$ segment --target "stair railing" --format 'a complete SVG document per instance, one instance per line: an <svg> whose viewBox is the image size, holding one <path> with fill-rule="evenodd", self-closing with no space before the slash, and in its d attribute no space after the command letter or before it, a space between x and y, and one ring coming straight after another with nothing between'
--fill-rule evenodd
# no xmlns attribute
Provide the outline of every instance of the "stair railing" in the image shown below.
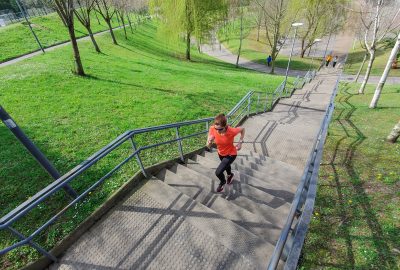
<svg viewBox="0 0 400 270"><path fill-rule="evenodd" d="M19 240L10 246L0 250L0 256L4 255L12 250L25 245L29 245L38 251L38 252L51 260L56 262L57 258L48 251L35 242L33 239L54 223L74 205L81 201L89 194L112 176L131 160L135 159L142 173L146 177L150 177L145 168L141 153L147 150L165 145L176 144L180 159L184 162L184 152L183 141L193 138L203 136L208 133L209 126L214 119L214 117L157 126L137 129L125 132L119 136L107 145L58 179L53 182L4 216L0 220L0 230L7 230ZM79 194L63 208L28 236L20 232L13 227L14 224L66 186L74 180L82 175L97 163L130 143L130 153L119 163L112 169ZM279 99L284 97L285 84L281 83L272 94L250 91L241 99L227 115L230 125L236 125L243 119L253 114L257 114L261 112L265 112L272 109ZM140 135L148 135L152 133L167 130L174 134L173 138L160 142L139 146L135 138ZM194 128L199 125L204 126L199 130L186 134L180 132L185 128ZM298 82L302 79L298 78L295 80ZM256 106L251 106L256 102ZM259 110L262 106L264 110Z"/></svg>
<svg viewBox="0 0 400 270"><path fill-rule="evenodd" d="M286 261L284 269L289 270L296 269L310 220L312 216L316 194L318 174L326 137L334 109L334 100L337 94L338 89L341 76L339 76L324 117L324 119L318 132L312 148L313 150L308 158L300 183L296 191L289 214L276 245L267 270L275 270L280 260ZM311 73L307 77L312 78L316 75ZM295 224L295 217L298 222Z"/></svg>

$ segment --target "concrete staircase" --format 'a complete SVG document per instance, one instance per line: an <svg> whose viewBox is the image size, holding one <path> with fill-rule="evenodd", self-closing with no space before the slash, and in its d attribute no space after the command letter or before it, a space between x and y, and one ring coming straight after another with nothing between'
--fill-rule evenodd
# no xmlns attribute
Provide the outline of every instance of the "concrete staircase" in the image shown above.
<svg viewBox="0 0 400 270"><path fill-rule="evenodd" d="M137 191L133 192L93 227L70 248L58 264L53 264L50 269L242 269L265 269L285 221L297 186L300 180L302 172L293 166L244 149L239 154L233 166L235 176L232 185L226 185L223 193L215 193L219 181L214 172L219 163L217 153L206 152L193 156L183 164L176 163L172 167L164 168Z"/></svg>

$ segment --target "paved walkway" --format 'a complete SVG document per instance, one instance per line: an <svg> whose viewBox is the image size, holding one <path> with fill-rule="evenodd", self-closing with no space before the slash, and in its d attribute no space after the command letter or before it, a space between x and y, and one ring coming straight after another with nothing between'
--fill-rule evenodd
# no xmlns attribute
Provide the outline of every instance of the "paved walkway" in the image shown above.
<svg viewBox="0 0 400 270"><path fill-rule="evenodd" d="M35 56L43 54L41 50L38 51L34 52L33 52L2 63L0 63L0 68L15 64L16 63L23 61L23 60L35 57ZM70 44L70 41L66 41L64 42L44 49L45 52L53 51L53 50L66 46ZM94 34L94 36L97 36L102 35L109 32L109 30L105 30ZM90 40L90 36L85 36L80 38L76 39L79 41L87 40ZM122 28L122 26L118 27L112 29L117 30Z"/></svg>
<svg viewBox="0 0 400 270"><path fill-rule="evenodd" d="M205 53L224 62L230 63L235 65L237 60L237 55L232 54L229 50L224 47L217 39L213 45L206 44L201 47L203 53ZM240 56L239 62L239 66L245 68L254 70L266 73L270 73L271 68L266 65L259 64L246 59ZM289 76L295 77L300 76L304 76L308 71L289 70ZM286 69L275 67L275 73L281 75L285 75Z"/></svg>
<svg viewBox="0 0 400 270"><path fill-rule="evenodd" d="M236 64L237 55L232 53L217 40L215 39L212 45L208 44L202 46L202 52L227 63ZM240 56L239 65L241 67L266 73L270 73L271 68L266 65L260 64L241 57ZM338 36L332 36L328 46L327 52L336 55L338 45L340 47L344 37ZM318 46L316 50L312 49L311 55L319 56L324 54L327 44L327 40L325 38ZM288 75L292 77L302 76L306 75L306 71L290 70ZM386 84L400 84L400 77L388 77ZM342 79L344 81L354 82L356 75L343 74ZM378 84L381 76L370 76L368 84ZM279 75L285 75L286 69L275 67L275 73ZM300 46L299 42L295 42L294 55L300 55ZM282 49L281 54L285 55L289 55L291 47L287 45ZM349 44L351 36L346 36L346 44ZM362 83L363 75L362 73L357 83Z"/></svg>

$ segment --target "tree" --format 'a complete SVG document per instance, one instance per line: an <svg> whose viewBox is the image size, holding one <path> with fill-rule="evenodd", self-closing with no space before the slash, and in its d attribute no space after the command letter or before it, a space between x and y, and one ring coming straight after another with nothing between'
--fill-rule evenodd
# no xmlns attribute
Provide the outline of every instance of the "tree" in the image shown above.
<svg viewBox="0 0 400 270"><path fill-rule="evenodd" d="M101 51L94 37L91 27L91 19L90 15L93 10L96 3L95 0L76 0L76 2L79 8L74 10L75 15L81 23L87 30L92 42L95 49L99 54Z"/></svg>
<svg viewBox="0 0 400 270"><path fill-rule="evenodd" d="M289 26L291 22L295 20L296 16L295 8L291 8L288 0L254 0L255 2L263 12L265 32L266 32L266 40L270 50L272 59L271 73L274 73L275 61L281 49L285 42L287 35L286 31L289 31ZM294 16L288 16L289 14Z"/></svg>
<svg viewBox="0 0 400 270"><path fill-rule="evenodd" d="M120 20L124 31L125 39L128 39L125 22L125 18L127 17L128 4L128 0L114 0L114 5L116 12L116 16L119 17Z"/></svg>
<svg viewBox="0 0 400 270"><path fill-rule="evenodd" d="M302 2L302 7L299 16L300 18L304 18L305 24L299 31L299 35L301 39L301 58L303 58L308 48L310 51L315 39L338 32L343 27L346 17L345 6L346 0L339 0L335 1L325 0L307 0Z"/></svg>
<svg viewBox="0 0 400 270"><path fill-rule="evenodd" d="M363 43L369 55L369 60L367 69L362 83L358 91L359 94L363 94L371 72L376 55L376 51L380 42L385 38L387 34L393 31L399 26L397 20L399 13L399 9L395 8L396 2L389 2L385 4L384 0L377 0L373 1L367 0L363 0L361 7L360 5L359 17L364 34Z"/></svg>
<svg viewBox="0 0 400 270"><path fill-rule="evenodd" d="M394 127L393 129L387 138L387 142L388 141L392 143L395 143L400 136L400 120Z"/></svg>
<svg viewBox="0 0 400 270"><path fill-rule="evenodd" d="M210 37L210 32L214 29L216 25L226 13L227 5L225 0L204 0L200 1L196 0L151 0L150 5L152 14L160 18L162 22L160 29L160 33L162 33L166 40L171 38L175 40L183 36L186 41L186 59L191 61L191 45L192 37L201 40Z"/></svg>
<svg viewBox="0 0 400 270"><path fill-rule="evenodd" d="M117 45L118 45L117 41L115 37L111 23L112 19L116 12L116 10L113 6L112 4L113 4L111 0L96 0L96 10L103 18L107 24L109 28L110 33L114 44Z"/></svg>
<svg viewBox="0 0 400 270"><path fill-rule="evenodd" d="M236 20L237 16L240 18L240 25L239 32L240 30L239 42L239 46L237 54L236 67L239 67L239 62L242 49L242 46L243 40L249 33L245 27L245 9L246 7L246 11L249 6L249 1L245 0L231 0L230 3L230 11L229 13L233 22Z"/></svg>
<svg viewBox="0 0 400 270"><path fill-rule="evenodd" d="M66 27L67 27L69 34L72 46L75 63L75 69L73 72L80 76L84 76L85 74L82 63L78 46L74 29L74 0L47 0L49 5L53 7L57 12Z"/></svg>
<svg viewBox="0 0 400 270"><path fill-rule="evenodd" d="M377 86L373 97L369 106L369 108L376 108L382 91L387 78L392 64L393 62L396 58L399 50L400 44L400 33L399 33L395 44L392 50L389 58L386 65L385 69Z"/></svg>

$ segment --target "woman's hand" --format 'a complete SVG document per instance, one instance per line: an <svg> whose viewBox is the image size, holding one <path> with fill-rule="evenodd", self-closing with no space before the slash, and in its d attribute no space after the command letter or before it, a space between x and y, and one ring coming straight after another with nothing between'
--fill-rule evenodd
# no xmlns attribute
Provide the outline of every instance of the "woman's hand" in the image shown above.
<svg viewBox="0 0 400 270"><path fill-rule="evenodd" d="M242 142L241 141L237 143L236 148L238 151L241 150L242 146Z"/></svg>
<svg viewBox="0 0 400 270"><path fill-rule="evenodd" d="M211 149L213 141L214 141L215 137L213 136L209 136L207 142L206 146L207 146L208 149Z"/></svg>

